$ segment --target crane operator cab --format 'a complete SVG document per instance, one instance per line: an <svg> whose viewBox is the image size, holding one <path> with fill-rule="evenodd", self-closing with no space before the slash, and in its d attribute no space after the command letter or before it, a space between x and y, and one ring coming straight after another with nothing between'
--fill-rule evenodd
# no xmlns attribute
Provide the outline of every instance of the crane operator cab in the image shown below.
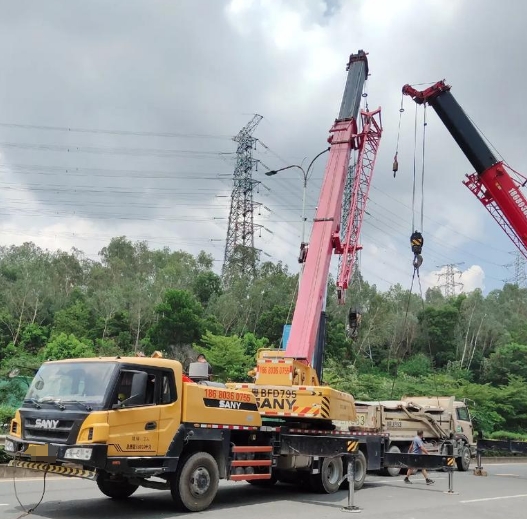
<svg viewBox="0 0 527 519"><path fill-rule="evenodd" d="M347 332L348 336L352 339L357 339L362 316L360 310L356 308L350 308L348 314L348 319Z"/></svg>

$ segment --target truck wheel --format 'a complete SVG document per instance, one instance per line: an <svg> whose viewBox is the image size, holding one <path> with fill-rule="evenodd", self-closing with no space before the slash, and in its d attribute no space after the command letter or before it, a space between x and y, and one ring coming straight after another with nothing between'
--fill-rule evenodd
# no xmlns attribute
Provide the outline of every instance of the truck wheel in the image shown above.
<svg viewBox="0 0 527 519"><path fill-rule="evenodd" d="M311 488L314 492L331 494L338 491L343 475L343 466L342 457L335 457L331 458L324 458L320 468L320 472L317 474L311 474L309 479Z"/></svg>
<svg viewBox="0 0 527 519"><path fill-rule="evenodd" d="M380 473L384 476L395 477L399 476L401 469L400 467L388 467L381 469ZM388 450L387 452L390 453L400 453L401 451L399 447L395 445L391 445Z"/></svg>
<svg viewBox="0 0 527 519"><path fill-rule="evenodd" d="M471 459L471 454L470 449L467 445L463 445L460 455L456 460L457 467L459 471L468 471L470 465Z"/></svg>
<svg viewBox="0 0 527 519"><path fill-rule="evenodd" d="M217 493L219 482L219 472L217 462L210 454L203 452L197 452L181 460L178 468L170 483L171 494L174 501L178 507L191 512L197 512L202 511L209 507Z"/></svg>
<svg viewBox="0 0 527 519"><path fill-rule="evenodd" d="M100 474L97 478L96 482L98 487L103 494L113 499L120 500L125 499L132 495L137 489L139 485L134 485L123 479L111 479L105 474Z"/></svg>
<svg viewBox="0 0 527 519"><path fill-rule="evenodd" d="M367 472L367 459L365 455L362 451L359 451L355 460L355 467L354 490L360 490L363 486L366 478ZM345 458L343 466L344 474L344 479L342 483L340 488L344 490L348 490L349 486L347 479L348 462L348 458Z"/></svg>

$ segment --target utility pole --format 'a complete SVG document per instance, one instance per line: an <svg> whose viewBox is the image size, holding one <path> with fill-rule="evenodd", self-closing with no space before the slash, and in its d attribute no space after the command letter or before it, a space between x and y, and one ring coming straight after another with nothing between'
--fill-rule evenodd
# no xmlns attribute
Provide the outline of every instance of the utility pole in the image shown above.
<svg viewBox="0 0 527 519"><path fill-rule="evenodd" d="M523 254L519 251L514 251L510 253L515 257L513 262L504 266L508 268L514 267L514 273L513 277L506 280L506 282L511 282L515 284L520 288L525 288L527 284L527 277L525 268L527 262Z"/></svg>
<svg viewBox="0 0 527 519"><path fill-rule="evenodd" d="M442 273L437 275L439 281L444 277L446 283L438 285L440 288L444 288L444 293L445 297L452 297L456 295L456 287L463 288L463 283L455 281L455 277L456 273L460 278L462 273L455 267L464 264L464 262L460 262L458 263L454 263L437 266L435 267L446 270Z"/></svg>
<svg viewBox="0 0 527 519"><path fill-rule="evenodd" d="M301 242L300 249L299 262L301 266L299 274L299 282L300 282L307 253L307 248L308 244L306 241L306 202L307 184L315 161L322 155L330 151L330 146L317 154L311 161L306 171L301 165L294 164L275 170L266 171L264 175L271 176L275 175L278 173L293 168L300 170L302 174L303 183L302 198L302 217L301 215L302 223Z"/></svg>
<svg viewBox="0 0 527 519"><path fill-rule="evenodd" d="M250 273L254 274L258 257L258 252L254 247L254 235L255 227L261 227L254 224L254 214L253 187L260 183L252 178L253 169L257 162L253 157L253 152L257 139L251 136L262 119L261 115L256 114L248 123L233 139L238 144L236 154L236 165L233 176L233 186L230 209L222 275L225 281L227 271L232 274Z"/></svg>

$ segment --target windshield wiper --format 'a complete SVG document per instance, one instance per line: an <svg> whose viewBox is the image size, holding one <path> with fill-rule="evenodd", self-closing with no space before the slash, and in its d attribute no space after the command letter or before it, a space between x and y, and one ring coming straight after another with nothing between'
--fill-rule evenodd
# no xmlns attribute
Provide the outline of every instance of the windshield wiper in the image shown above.
<svg viewBox="0 0 527 519"><path fill-rule="evenodd" d="M44 398L46 399L42 399L38 400L38 403L41 403L52 404L58 407L59 409L64 410L65 410L65 407L61 400L56 400L52 398Z"/></svg>
<svg viewBox="0 0 527 519"><path fill-rule="evenodd" d="M29 402L33 404L37 409L41 409L41 406L37 400L33 398L25 398L24 401L24 403Z"/></svg>
<svg viewBox="0 0 527 519"><path fill-rule="evenodd" d="M70 403L79 405L80 406L81 406L88 411L92 411L93 410L92 406L81 401L77 400L70 400L66 401L62 401L63 404L70 404Z"/></svg>

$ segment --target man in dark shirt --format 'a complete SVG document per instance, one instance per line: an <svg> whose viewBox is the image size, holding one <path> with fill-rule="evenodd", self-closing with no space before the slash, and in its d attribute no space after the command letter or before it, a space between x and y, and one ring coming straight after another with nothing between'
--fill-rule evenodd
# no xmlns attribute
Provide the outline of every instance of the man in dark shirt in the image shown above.
<svg viewBox="0 0 527 519"><path fill-rule="evenodd" d="M416 435L411 444L409 452L412 454L429 454L429 453L424 446L423 437L423 431L419 430ZM422 472L425 479L427 485L430 485L434 483L434 481L428 477L428 473L426 469L422 469ZM408 477L413 474L413 470L409 468L406 476L404 480L405 483L410 484L412 483Z"/></svg>

